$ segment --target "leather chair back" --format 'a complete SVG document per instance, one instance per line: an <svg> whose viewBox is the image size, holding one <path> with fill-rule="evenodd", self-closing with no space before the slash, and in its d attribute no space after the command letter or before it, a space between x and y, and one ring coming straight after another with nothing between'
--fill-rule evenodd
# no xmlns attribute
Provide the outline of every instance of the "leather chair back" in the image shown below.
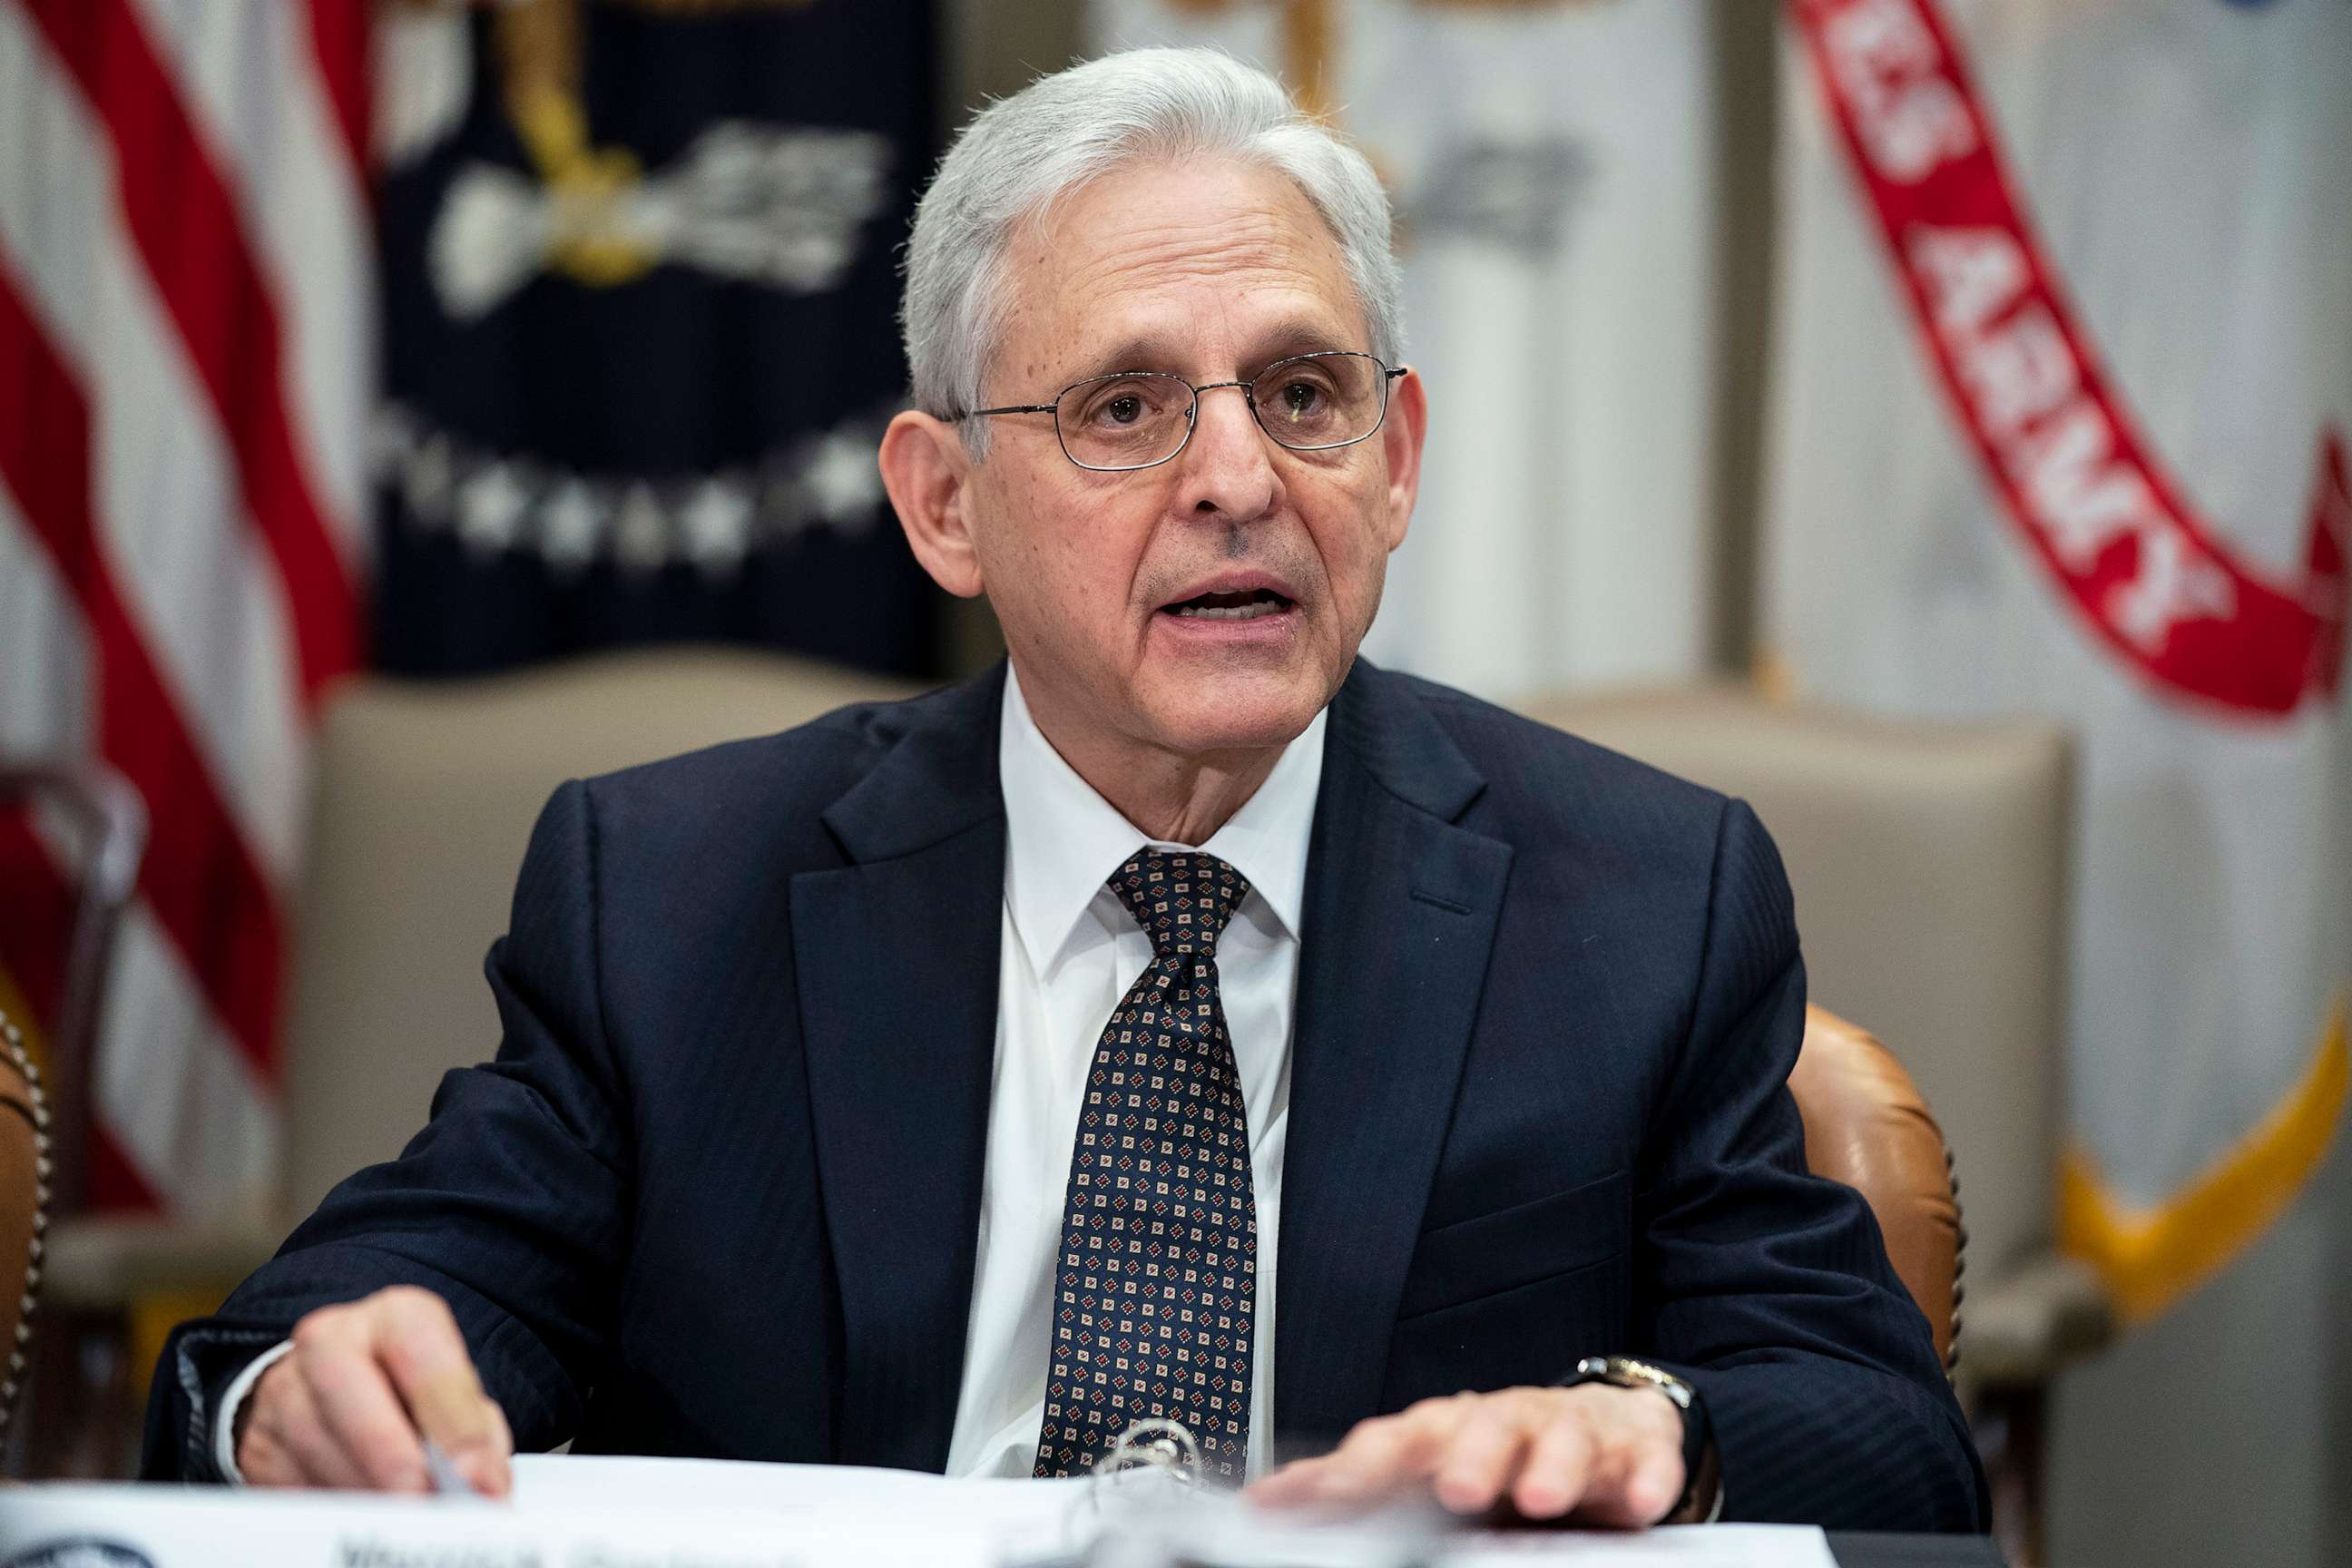
<svg viewBox="0 0 2352 1568"><path fill-rule="evenodd" d="M1929 1323L1939 1356L1949 1373L1956 1365L1962 1260L1965 1241L1949 1152L1935 1118L1902 1065L1873 1036L1818 1006L1808 1006L1802 1047L1789 1084L1804 1124L1808 1163L1814 1173L1861 1191L1878 1221L1894 1269Z"/></svg>
<svg viewBox="0 0 2352 1568"><path fill-rule="evenodd" d="M18 1027L0 1014L0 1349L6 1352L6 1371L0 1378L0 1436L5 1434L28 1361L30 1325L38 1297L50 1192L49 1115L37 1069L28 1059ZM21 1289L9 1289L12 1275L21 1279Z"/></svg>
<svg viewBox="0 0 2352 1568"><path fill-rule="evenodd" d="M55 1087L54 1126L50 1131L54 1211L63 1217L79 1215L87 1206L91 1121L97 1096L94 1061L116 934L136 886L149 833L145 803L125 778L100 761L19 758L0 764L0 812L36 811L56 830L62 901L35 915L36 923L55 923L63 952L47 1017L21 1021L41 1039Z"/></svg>

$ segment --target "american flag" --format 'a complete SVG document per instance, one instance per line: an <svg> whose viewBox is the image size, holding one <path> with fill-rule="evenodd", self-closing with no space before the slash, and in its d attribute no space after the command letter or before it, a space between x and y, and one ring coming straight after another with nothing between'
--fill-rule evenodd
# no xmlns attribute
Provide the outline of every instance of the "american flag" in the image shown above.
<svg viewBox="0 0 2352 1568"><path fill-rule="evenodd" d="M245 1203L275 1179L279 980L305 808L307 743L323 691L359 660L366 404L370 392L373 253L364 177L367 0L0 0L0 757L101 757L137 787L150 814L150 847L117 948L96 1068L92 1188L100 1202L194 1214ZM38 1012L60 936L47 922L64 896L59 848L39 821L0 820L0 965Z"/></svg>

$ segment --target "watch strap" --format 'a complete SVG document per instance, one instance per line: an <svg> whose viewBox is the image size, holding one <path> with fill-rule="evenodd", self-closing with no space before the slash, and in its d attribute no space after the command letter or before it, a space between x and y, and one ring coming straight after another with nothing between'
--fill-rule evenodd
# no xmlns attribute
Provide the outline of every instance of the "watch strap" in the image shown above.
<svg viewBox="0 0 2352 1568"><path fill-rule="evenodd" d="M1563 1388L1595 1383L1619 1387L1656 1389L1674 1403L1683 1416L1684 1490L1663 1519L1673 1521L1688 1513L1713 1448L1711 1428L1703 1399L1689 1381L1652 1363L1623 1356L1591 1356L1580 1360L1574 1370L1557 1385ZM1720 1480L1717 1479L1717 1507L1710 1512L1720 1512Z"/></svg>

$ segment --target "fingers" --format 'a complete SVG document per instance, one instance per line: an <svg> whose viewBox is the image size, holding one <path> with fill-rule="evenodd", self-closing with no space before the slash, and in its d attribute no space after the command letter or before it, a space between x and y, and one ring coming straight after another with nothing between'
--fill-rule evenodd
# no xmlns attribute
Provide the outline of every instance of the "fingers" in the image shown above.
<svg viewBox="0 0 2352 1568"><path fill-rule="evenodd" d="M372 1299L350 1309L316 1311L297 1324L291 1358L310 1393L327 1436L369 1489L418 1494L430 1489L420 1438L377 1358Z"/></svg>
<svg viewBox="0 0 2352 1568"><path fill-rule="evenodd" d="M238 1468L247 1484L266 1487L299 1487L356 1489L365 1482L326 1429L307 1384L291 1357L282 1359L265 1373L239 1414Z"/></svg>
<svg viewBox="0 0 2352 1568"><path fill-rule="evenodd" d="M477 1490L500 1497L510 1491L512 1438L502 1414L482 1389L453 1317L441 1299L421 1289L395 1288L351 1304L315 1310L296 1325L291 1352L263 1373L248 1397L237 1440L238 1468L252 1484L365 1489L405 1493L429 1490L423 1440L431 1436Z"/></svg>
<svg viewBox="0 0 2352 1568"><path fill-rule="evenodd" d="M488 1497L502 1498L511 1495L513 1483L512 1477L513 1437L500 1405L484 1396L490 1418L490 1441L487 1447L472 1450L456 1460L459 1468L475 1489Z"/></svg>
<svg viewBox="0 0 2352 1568"><path fill-rule="evenodd" d="M1459 1425L1437 1459L1432 1489L1442 1506L1457 1514L1479 1514L1493 1510L1517 1472L1534 1433L1524 1410L1483 1400Z"/></svg>
<svg viewBox="0 0 2352 1568"><path fill-rule="evenodd" d="M1430 1475L1434 1456L1468 1412L1467 1396L1454 1400L1432 1398L1394 1415L1360 1422L1338 1448L1322 1458L1295 1462L1252 1488L1253 1500L1273 1507L1316 1503L1360 1503L1377 1500L1408 1484L1421 1482Z"/></svg>
<svg viewBox="0 0 2352 1568"><path fill-rule="evenodd" d="M1646 1390L1588 1387L1556 1392L1559 1411L1538 1434L1513 1490L1513 1504L1530 1520L1572 1519L1577 1522L1613 1528L1642 1528L1658 1522L1673 1506L1684 1486L1681 1415L1663 1394Z"/></svg>
<svg viewBox="0 0 2352 1568"><path fill-rule="evenodd" d="M1610 1521L1632 1528L1643 1527L1662 1521L1682 1495L1685 1483L1685 1469L1679 1444L1670 1450L1647 1449L1637 1458L1620 1494L1624 1509L1622 1517Z"/></svg>
<svg viewBox="0 0 2352 1568"><path fill-rule="evenodd" d="M453 1315L440 1297L420 1290L386 1293L374 1322L378 1357L418 1431L436 1443L477 1489L503 1497L510 1488L511 1439L501 1412L483 1390Z"/></svg>
<svg viewBox="0 0 2352 1568"><path fill-rule="evenodd" d="M1307 1503L1366 1503L1420 1487L1450 1511L1468 1515L1489 1513L1505 1503L1528 1521L1561 1521L1625 1528L1643 1527L1663 1518L1684 1489L1681 1418L1670 1402L1654 1391L1589 1387L1564 1390L1523 1388L1423 1402L1397 1415L1361 1423L1332 1455L1288 1466L1252 1488L1253 1500L1275 1507Z"/></svg>
<svg viewBox="0 0 2352 1568"><path fill-rule="evenodd" d="M1310 1504L1319 1496L1323 1472L1328 1462L1327 1458L1292 1461L1267 1475L1246 1489L1251 1500L1271 1508L1286 1508Z"/></svg>
<svg viewBox="0 0 2352 1568"><path fill-rule="evenodd" d="M1595 1443L1591 1426L1580 1408L1572 1406L1547 1423L1534 1439L1528 1459L1512 1486L1512 1503L1521 1514L1534 1521L1561 1518L1584 1500L1594 1467Z"/></svg>
<svg viewBox="0 0 2352 1568"><path fill-rule="evenodd" d="M1450 1401L1432 1400L1412 1407L1395 1419L1362 1422L1329 1458L1323 1480L1324 1493L1334 1501L1373 1501L1425 1475L1434 1454L1452 1432L1463 1413Z"/></svg>

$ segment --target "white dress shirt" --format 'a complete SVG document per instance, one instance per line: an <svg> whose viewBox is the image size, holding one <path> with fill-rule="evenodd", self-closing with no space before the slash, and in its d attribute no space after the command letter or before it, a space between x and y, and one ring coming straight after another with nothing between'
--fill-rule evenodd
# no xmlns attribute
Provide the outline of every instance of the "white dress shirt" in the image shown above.
<svg viewBox="0 0 2352 1568"><path fill-rule="evenodd" d="M1245 1104L1258 1233L1248 1471L1263 1473L1271 1420L1279 1198L1286 1130L1300 926L1309 839L1322 768L1325 713L1292 742L1259 791L1203 846L1150 841L1077 774L1042 735L1008 669L1001 723L1000 775L1007 822L997 1022L980 1229L965 1361L946 1473L954 1476L1030 1476L1042 1427L1058 1247L1083 1088L1100 1033L1113 1009L1153 956L1149 938L1105 881L1143 845L1202 850L1232 864L1252 887L1217 943L1220 991ZM291 1348L284 1342L253 1362L226 1392L215 1422L215 1457L224 1477L240 1481L232 1443L236 1412L263 1371Z"/></svg>
<svg viewBox="0 0 2352 1568"><path fill-rule="evenodd" d="M1309 838L1323 762L1324 714L1292 742L1257 793L1202 847L1156 842L1130 824L1066 763L1035 725L1015 679L1007 674L1001 730L1000 776L1008 823L996 1039L977 1258L964 1366L946 1472L954 1476L1028 1476L1033 1469L1044 1414L1058 1251L1080 1103L1100 1033L1118 1003L1152 958L1150 941L1105 881L1142 846L1198 849L1233 864L1252 888L1218 942L1215 964L1246 1112L1258 1236L1248 1471L1263 1472L1270 1432L1279 1200L1286 1143L1300 928Z"/></svg>

